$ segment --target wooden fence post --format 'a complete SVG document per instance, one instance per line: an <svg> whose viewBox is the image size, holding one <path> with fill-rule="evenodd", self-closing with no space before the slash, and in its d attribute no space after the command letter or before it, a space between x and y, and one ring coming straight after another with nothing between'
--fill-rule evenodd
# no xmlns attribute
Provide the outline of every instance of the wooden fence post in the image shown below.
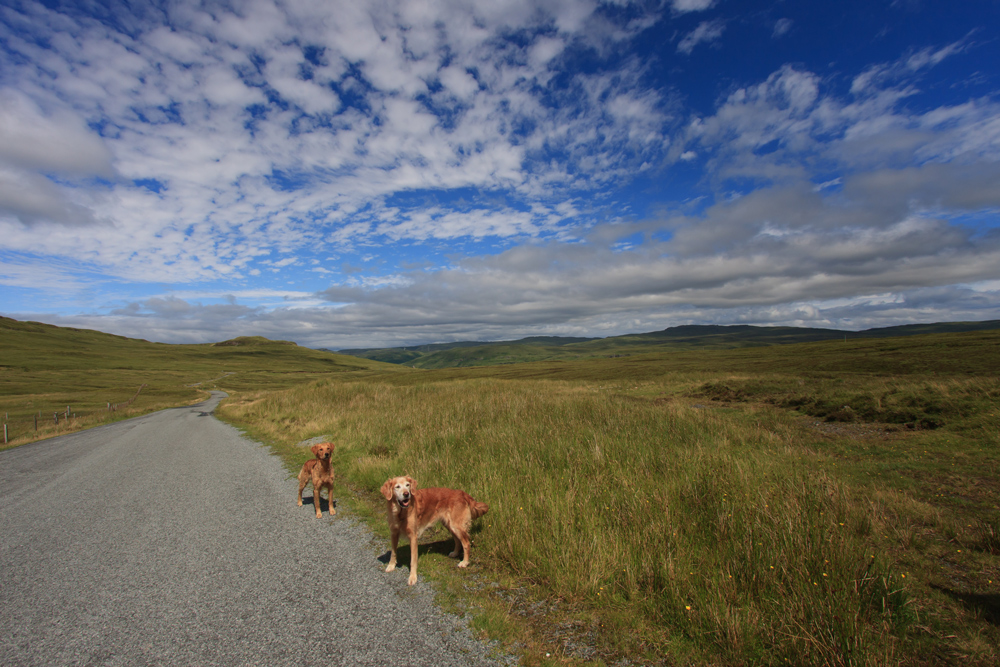
<svg viewBox="0 0 1000 667"><path fill-rule="evenodd" d="M58 414L56 411L54 414L54 422L57 426L58 424Z"/></svg>

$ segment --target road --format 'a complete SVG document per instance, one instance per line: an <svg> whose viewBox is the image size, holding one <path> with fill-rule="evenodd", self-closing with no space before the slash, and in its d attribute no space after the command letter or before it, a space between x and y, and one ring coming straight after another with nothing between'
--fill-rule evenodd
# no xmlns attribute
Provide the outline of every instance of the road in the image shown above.
<svg viewBox="0 0 1000 667"><path fill-rule="evenodd" d="M388 549L342 507L336 517L315 518L312 505L295 506L296 482L269 451L210 415L224 394L214 391L210 400L195 406L169 410L0 452L0 665L28 665L476 665L511 664L510 657L493 658L490 647L472 637L462 621L433 607L431 587L424 581L408 588L406 567L388 575L379 559Z"/></svg>

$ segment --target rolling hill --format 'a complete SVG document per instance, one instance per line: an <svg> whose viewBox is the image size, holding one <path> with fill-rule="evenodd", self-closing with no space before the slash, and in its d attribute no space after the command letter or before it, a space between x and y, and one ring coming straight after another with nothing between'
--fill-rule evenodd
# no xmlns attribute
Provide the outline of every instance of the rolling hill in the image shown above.
<svg viewBox="0 0 1000 667"><path fill-rule="evenodd" d="M765 346L842 339L873 338L1000 329L1000 320L905 325L856 331L818 328L786 327L768 327L745 325L689 325L673 327L660 331L603 338L531 337L513 341L465 341L394 348L342 349L339 353L368 359L426 369L493 365L548 360L576 360L627 355L656 350L722 349Z"/></svg>

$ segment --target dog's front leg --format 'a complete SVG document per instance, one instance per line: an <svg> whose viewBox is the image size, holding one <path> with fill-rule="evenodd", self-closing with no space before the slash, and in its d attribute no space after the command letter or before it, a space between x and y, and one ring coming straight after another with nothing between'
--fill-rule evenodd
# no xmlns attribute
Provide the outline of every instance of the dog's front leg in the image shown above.
<svg viewBox="0 0 1000 667"><path fill-rule="evenodd" d="M418 535L415 531L413 532L408 531L407 534L409 541L411 555L410 562L410 572L408 580L408 585L413 586L417 581L418 540Z"/></svg>
<svg viewBox="0 0 1000 667"><path fill-rule="evenodd" d="M400 531L396 528L392 528L390 538L391 554L389 562L384 572L391 572L395 569L397 560L397 549Z"/></svg>
<svg viewBox="0 0 1000 667"><path fill-rule="evenodd" d="M337 514L332 496L333 489L332 484L327 487L328 491L328 502L329 514L332 516Z"/></svg>

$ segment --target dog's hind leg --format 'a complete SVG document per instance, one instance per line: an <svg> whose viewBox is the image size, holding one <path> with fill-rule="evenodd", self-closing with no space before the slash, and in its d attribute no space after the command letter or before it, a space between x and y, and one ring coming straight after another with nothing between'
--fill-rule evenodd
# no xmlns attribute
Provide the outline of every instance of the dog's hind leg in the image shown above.
<svg viewBox="0 0 1000 667"><path fill-rule="evenodd" d="M299 483L297 495L297 505L301 507L303 505L302 494L305 487L309 482L309 476L304 474L305 473L300 473L298 479Z"/></svg>
<svg viewBox="0 0 1000 667"><path fill-rule="evenodd" d="M458 567L465 568L469 564L469 560L471 548L471 539L469 533L469 528L471 524L471 519L465 521L446 524L446 528L452 533L455 541L455 548L448 556L452 558L457 558L459 554L459 549L461 548L463 557Z"/></svg>

